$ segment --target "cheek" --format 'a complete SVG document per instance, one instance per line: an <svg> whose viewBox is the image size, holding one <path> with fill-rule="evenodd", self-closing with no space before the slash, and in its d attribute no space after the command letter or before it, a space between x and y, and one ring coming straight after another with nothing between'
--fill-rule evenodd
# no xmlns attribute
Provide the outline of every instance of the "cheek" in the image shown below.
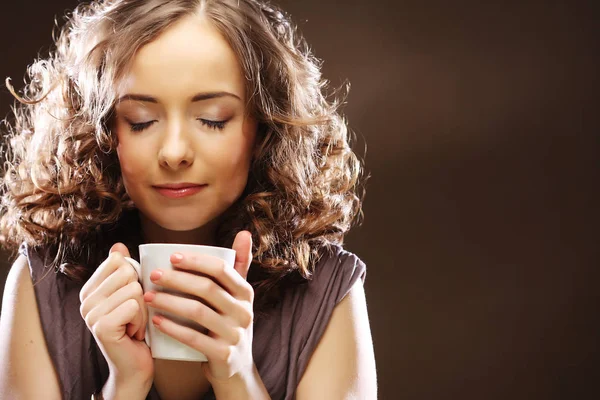
<svg viewBox="0 0 600 400"><path fill-rule="evenodd" d="M248 156L239 146L219 146L219 148L205 153L204 158L207 167L213 171L214 177L218 179L223 186L238 191L238 186L244 183L248 173Z"/></svg>
<svg viewBox="0 0 600 400"><path fill-rule="evenodd" d="M140 152L135 150L135 146L134 146L126 140L124 141L119 141L117 148L117 153L122 175L126 184L138 175L144 170L144 160Z"/></svg>
<svg viewBox="0 0 600 400"><path fill-rule="evenodd" d="M247 183L253 147L253 142L241 139L239 135L235 140L227 141L227 146L220 146L219 151L214 151L211 155L212 163L212 168L216 173L215 177L218 179L220 188L221 195L229 202L235 201L242 193Z"/></svg>
<svg viewBox="0 0 600 400"><path fill-rule="evenodd" d="M237 169L247 169L253 150L256 133L256 128L254 123L246 119L242 124L233 128L232 131L224 135L220 141L212 143L215 145L209 147L205 147L206 154L210 155L211 159L217 161L223 167L233 172Z"/></svg>
<svg viewBox="0 0 600 400"><path fill-rule="evenodd" d="M246 178L247 176L252 156L254 141L254 135L245 135L240 139L238 136L237 140L229 144L226 149L221 155L221 162L223 163L223 167L230 173L231 177L237 179Z"/></svg>

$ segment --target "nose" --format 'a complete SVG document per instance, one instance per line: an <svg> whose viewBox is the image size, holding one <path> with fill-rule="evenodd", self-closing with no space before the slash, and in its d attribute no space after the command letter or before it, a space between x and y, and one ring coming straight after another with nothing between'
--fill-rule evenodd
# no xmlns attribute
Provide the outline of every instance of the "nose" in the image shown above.
<svg viewBox="0 0 600 400"><path fill-rule="evenodd" d="M181 123L170 124L164 136L159 152L158 159L161 166L173 170L188 167L193 164L194 155L192 147L184 127Z"/></svg>

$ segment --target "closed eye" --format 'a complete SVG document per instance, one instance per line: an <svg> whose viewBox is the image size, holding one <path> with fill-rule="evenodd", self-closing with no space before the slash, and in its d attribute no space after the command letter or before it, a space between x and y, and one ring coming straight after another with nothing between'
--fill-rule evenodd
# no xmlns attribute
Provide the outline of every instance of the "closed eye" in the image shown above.
<svg viewBox="0 0 600 400"><path fill-rule="evenodd" d="M212 129L221 130L223 130L228 120L220 121L207 120L205 119L199 118L198 120L204 125Z"/></svg>
<svg viewBox="0 0 600 400"><path fill-rule="evenodd" d="M130 126L132 131L137 132L141 131L149 127L155 122L157 122L154 120L152 121L145 122L139 123L133 123L129 122Z"/></svg>
<svg viewBox="0 0 600 400"><path fill-rule="evenodd" d="M203 119L199 118L198 120L205 126L209 127L211 129L219 130L223 130L228 120L220 121L216 121ZM135 132L139 132L144 130L151 126L156 120L138 123L127 122L130 124L131 130Z"/></svg>

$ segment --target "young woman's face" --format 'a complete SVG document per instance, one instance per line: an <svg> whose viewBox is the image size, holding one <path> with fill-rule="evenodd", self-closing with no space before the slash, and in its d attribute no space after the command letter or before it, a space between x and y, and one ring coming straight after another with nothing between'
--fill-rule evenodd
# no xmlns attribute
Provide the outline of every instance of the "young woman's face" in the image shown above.
<svg viewBox="0 0 600 400"><path fill-rule="evenodd" d="M181 20L137 52L131 70L119 91L120 100L117 104L115 127L119 143L117 150L125 188L142 215L165 229L180 231L196 229L214 220L238 199L246 185L256 133L257 123L250 117L245 117L245 83L241 69L234 53L223 37L205 20L198 17L190 17ZM181 184L202 185L178 191L158 188L159 185Z"/></svg>

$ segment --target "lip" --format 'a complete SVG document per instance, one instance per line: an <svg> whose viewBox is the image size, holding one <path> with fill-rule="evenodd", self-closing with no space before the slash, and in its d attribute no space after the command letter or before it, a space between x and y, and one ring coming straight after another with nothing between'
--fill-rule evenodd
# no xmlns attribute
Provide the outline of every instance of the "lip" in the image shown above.
<svg viewBox="0 0 600 400"><path fill-rule="evenodd" d="M184 188L200 186L205 186L197 183L182 182L180 183L168 183L164 184L154 185L153 186L157 188L174 189L180 189Z"/></svg>
<svg viewBox="0 0 600 400"><path fill-rule="evenodd" d="M160 194L168 198L181 198L190 196L195 194L199 192L208 185L202 185L187 183L179 183L177 184L171 184L159 185L153 186Z"/></svg>

